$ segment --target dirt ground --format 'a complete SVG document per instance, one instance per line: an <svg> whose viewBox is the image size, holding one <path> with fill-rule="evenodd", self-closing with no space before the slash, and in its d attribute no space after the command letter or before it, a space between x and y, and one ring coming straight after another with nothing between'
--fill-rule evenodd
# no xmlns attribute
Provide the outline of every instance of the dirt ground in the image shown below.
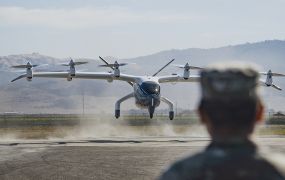
<svg viewBox="0 0 285 180"><path fill-rule="evenodd" d="M116 180L120 179L129 180L148 180L157 179L162 172L173 162L184 157L195 153L203 149L209 142L209 138L204 127L198 124L195 125L179 123L175 124L163 121L151 121L146 124L121 124L116 122L104 121L88 123L64 124L46 124L38 120L31 124L21 125L7 124L0 127L0 180L43 180L47 179L72 180L78 179L83 180ZM285 136L271 135L277 130L284 130L284 126L264 126L261 128L263 136L256 132L255 140L263 148L271 153L273 152L285 154Z"/></svg>
<svg viewBox="0 0 285 180"><path fill-rule="evenodd" d="M92 180L108 180L127 179L148 180L155 179L174 161L183 157L193 154L202 149L208 144L209 138L183 137L151 137L143 138L139 137L133 138L121 138L99 138L80 140L17 140L1 142L0 147L0 179L10 180L21 179L19 180L60 179L66 179L71 180L75 179ZM285 153L285 139L282 137L263 137L255 139L263 148L280 153Z"/></svg>

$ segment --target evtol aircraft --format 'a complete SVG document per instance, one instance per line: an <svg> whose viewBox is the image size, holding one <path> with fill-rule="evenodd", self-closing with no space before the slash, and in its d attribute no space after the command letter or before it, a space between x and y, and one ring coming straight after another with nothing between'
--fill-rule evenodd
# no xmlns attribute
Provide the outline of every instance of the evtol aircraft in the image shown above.
<svg viewBox="0 0 285 180"><path fill-rule="evenodd" d="M70 81L73 79L94 79L107 80L108 82L112 82L115 80L120 81L124 81L130 84L134 91L126 95L120 99L115 103L115 117L118 118L120 117L120 109L121 103L131 98L135 98L135 104L140 108L148 109L149 115L152 119L155 109L155 108L159 106L162 101L167 104L169 108L169 119L173 121L174 115L174 106L172 102L167 98L161 95L160 90L160 83L187 82L199 82L200 78L199 75L193 75L189 72L194 69L198 70L202 69L201 67L191 66L187 63L184 65L175 65L179 68L184 69L184 72L181 74L175 74L163 76L157 76L161 71L174 61L173 59L151 76L139 76L124 74L120 72L120 67L128 64L126 63L119 63L116 61L112 64L108 63L106 60L99 56L99 58L106 64L98 66L104 67L108 67L113 70L110 72L81 72L76 70L75 66L88 63L89 62L76 62L71 59L68 64L61 64L64 66L69 66L69 70L60 72L55 71L45 72L33 72L33 67L37 67L39 65L33 65L29 62L24 65L20 65L12 66L12 68L25 68L26 72L11 81L12 82L24 78L28 81L32 81L32 78L36 77L43 78L64 78ZM272 87L278 90L281 90L281 88L274 84L272 77L275 76L285 76L284 74L274 73L270 70L267 72L260 73L267 76L266 80L260 80L260 84L268 87Z"/></svg>

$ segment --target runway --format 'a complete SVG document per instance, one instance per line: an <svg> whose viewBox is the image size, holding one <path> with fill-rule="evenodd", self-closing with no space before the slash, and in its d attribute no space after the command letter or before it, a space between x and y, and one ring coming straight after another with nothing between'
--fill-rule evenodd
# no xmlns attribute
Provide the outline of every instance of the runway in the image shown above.
<svg viewBox="0 0 285 180"><path fill-rule="evenodd" d="M37 179L66 179L73 180L78 179L89 180L93 179L100 180L131 179L145 180L152 179L156 179L163 170L167 168L170 163L185 156L190 155L204 148L209 142L209 138L205 137L134 137L132 138L120 137L114 138L103 138L67 140L24 140L0 141L0 179L10 180L19 179L24 180ZM260 145L264 150L276 153L285 153L285 138L281 136L261 137L255 138L256 143Z"/></svg>

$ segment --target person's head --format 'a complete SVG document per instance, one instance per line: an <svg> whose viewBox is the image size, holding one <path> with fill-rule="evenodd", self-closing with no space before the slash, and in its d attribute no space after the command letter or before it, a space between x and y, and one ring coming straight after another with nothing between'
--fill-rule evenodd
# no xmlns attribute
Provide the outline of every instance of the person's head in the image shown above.
<svg viewBox="0 0 285 180"><path fill-rule="evenodd" d="M240 67L231 66L227 67L217 67L207 68L201 71L201 81L202 95L199 106L199 112L201 120L207 127L207 129L213 138L218 137L226 138L237 137L248 137L253 131L255 123L262 119L263 111L263 106L257 91L259 75L257 71L250 67Z"/></svg>

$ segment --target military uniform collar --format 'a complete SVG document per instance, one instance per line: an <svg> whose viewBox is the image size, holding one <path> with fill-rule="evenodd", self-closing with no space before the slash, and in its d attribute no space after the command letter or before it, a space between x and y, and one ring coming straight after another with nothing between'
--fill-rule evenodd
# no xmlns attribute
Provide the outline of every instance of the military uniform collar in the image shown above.
<svg viewBox="0 0 285 180"><path fill-rule="evenodd" d="M214 140L210 143L206 149L206 151L210 151L213 150L218 149L226 151L232 151L230 152L236 151L234 150L241 151L251 153L255 153L257 148L255 144L250 140L246 139L247 140L236 139L233 139L225 141L220 141Z"/></svg>

